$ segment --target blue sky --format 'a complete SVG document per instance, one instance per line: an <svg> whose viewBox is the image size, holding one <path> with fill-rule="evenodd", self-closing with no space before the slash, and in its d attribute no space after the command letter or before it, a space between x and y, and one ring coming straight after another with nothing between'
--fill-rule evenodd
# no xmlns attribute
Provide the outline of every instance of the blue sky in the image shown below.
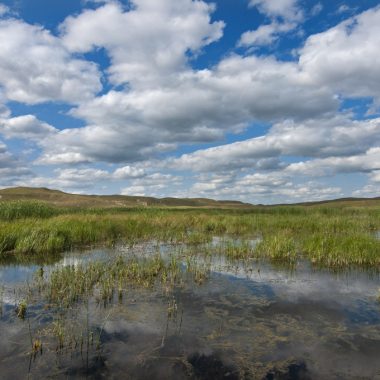
<svg viewBox="0 0 380 380"><path fill-rule="evenodd" d="M0 0L0 187L21 186L41 186L79 193L116 194L237 199L254 203L298 202L351 196L362 197L380 196L380 63L378 53L380 42L380 1L232 0L205 1L177 0L92 1L88 0Z"/></svg>

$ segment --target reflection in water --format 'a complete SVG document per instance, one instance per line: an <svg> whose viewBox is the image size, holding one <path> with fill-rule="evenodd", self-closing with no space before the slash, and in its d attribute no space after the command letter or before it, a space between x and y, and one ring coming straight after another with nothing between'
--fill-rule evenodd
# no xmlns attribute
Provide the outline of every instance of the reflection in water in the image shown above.
<svg viewBox="0 0 380 380"><path fill-rule="evenodd" d="M255 261L231 262L221 255L200 255L201 248L197 246L191 254L182 246L161 245L157 243L65 254L58 262L45 265L41 273L39 265L5 265L0 267L0 371L2 379L39 378L48 374L55 378L212 379L373 379L380 376L380 364L378 360L380 349L380 306L378 302L379 276L363 272L332 273L326 270L313 270L307 262L299 262L296 267L286 268ZM44 297L43 283L38 281L38 274L47 278L53 269L65 266L77 266L93 261L110 261L122 256L150 257L158 252L168 261L175 254L182 268L182 277L174 287L157 286L152 289L133 286L123 289L122 297L117 291L107 305L97 300L97 291L86 301L65 309L49 304ZM194 262L208 268L207 281L196 281L186 272ZM18 319L14 309L24 299L28 300L25 320ZM220 244L220 240L215 239L211 244Z"/></svg>

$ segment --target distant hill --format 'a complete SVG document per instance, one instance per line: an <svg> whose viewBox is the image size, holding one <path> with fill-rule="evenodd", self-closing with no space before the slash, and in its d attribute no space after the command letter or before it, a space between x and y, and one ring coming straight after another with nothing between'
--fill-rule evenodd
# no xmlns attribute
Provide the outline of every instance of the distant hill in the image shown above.
<svg viewBox="0 0 380 380"><path fill-rule="evenodd" d="M346 198L342 198L329 200L305 202L290 204L294 206L322 206L326 205L340 207L348 207L346 206L361 207L380 206L380 197L370 198L359 198L350 197ZM278 206L288 206L289 204L279 204Z"/></svg>
<svg viewBox="0 0 380 380"><path fill-rule="evenodd" d="M149 206L164 207L180 207L213 208L249 208L253 205L237 201L220 201L204 198L160 198L137 196L113 195L89 195L71 194L56 190L44 188L16 187L14 188L8 188L0 190L0 201L31 200L35 200L49 203L58 206L73 207L145 207Z"/></svg>
<svg viewBox="0 0 380 380"><path fill-rule="evenodd" d="M0 201L31 200L36 200L64 207L164 207L203 208L240 208L247 209L255 207L294 206L321 206L325 205L341 207L347 207L352 206L357 207L380 206L380 197L374 198L345 198L330 200L289 204L283 204L267 206L263 205L254 205L238 201L228 200L219 201L206 198L160 198L137 196L113 195L88 195L72 194L46 188L15 187L0 190Z"/></svg>

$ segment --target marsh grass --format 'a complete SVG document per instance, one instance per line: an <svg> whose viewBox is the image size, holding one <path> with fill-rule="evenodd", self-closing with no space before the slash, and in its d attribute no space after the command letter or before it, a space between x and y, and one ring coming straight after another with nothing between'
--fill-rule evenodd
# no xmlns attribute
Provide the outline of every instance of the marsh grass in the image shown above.
<svg viewBox="0 0 380 380"><path fill-rule="evenodd" d="M243 240L255 236L262 236L262 242L255 247L245 244L224 244L223 249L229 259L268 258L273 261L282 261L295 262L298 257L306 257L317 265L337 267L354 266L380 267L380 240L376 238L375 232L380 230L380 208L306 207L297 206L257 208L246 210L188 209L157 209L153 208L137 209L59 209L49 205L24 202L0 204L0 261L6 256L23 257L34 255L48 258L53 253L58 253L80 247L91 247L100 243L108 245L113 245L118 242L131 245L144 241L154 241L192 245L207 245L215 235L235 236Z"/></svg>
<svg viewBox="0 0 380 380"><path fill-rule="evenodd" d="M26 300L21 300L18 305L17 304L16 311L17 317L23 320L25 319L27 310L27 304Z"/></svg>

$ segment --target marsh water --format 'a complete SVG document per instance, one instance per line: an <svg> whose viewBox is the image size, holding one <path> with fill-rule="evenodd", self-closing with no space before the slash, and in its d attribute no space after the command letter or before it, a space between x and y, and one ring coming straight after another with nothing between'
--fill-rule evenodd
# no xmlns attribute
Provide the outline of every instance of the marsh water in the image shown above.
<svg viewBox="0 0 380 380"><path fill-rule="evenodd" d="M101 379L372 379L380 379L380 331L379 274L373 271L354 270L335 272L321 268L315 269L308 262L300 260L295 266L275 265L268 262L229 260L222 254L202 255L203 246L192 247L191 259L204 268L204 277L196 282L186 269L189 264L189 254L185 247L149 242L134 245L65 253L48 262L13 263L4 261L0 266L0 379L78 378ZM159 285L151 287L131 286L123 290L122 296L116 293L107 303L96 298L96 289L91 297L64 308L49 304L39 286L38 276L47 279L52 271L67 266L73 267L95 261L106 262L122 257L148 257L159 254L169 261L174 255L179 264L181 279L172 286ZM26 303L24 316L17 312L22 302ZM210 245L221 244L216 237ZM251 239L248 244L255 244L257 240Z"/></svg>

